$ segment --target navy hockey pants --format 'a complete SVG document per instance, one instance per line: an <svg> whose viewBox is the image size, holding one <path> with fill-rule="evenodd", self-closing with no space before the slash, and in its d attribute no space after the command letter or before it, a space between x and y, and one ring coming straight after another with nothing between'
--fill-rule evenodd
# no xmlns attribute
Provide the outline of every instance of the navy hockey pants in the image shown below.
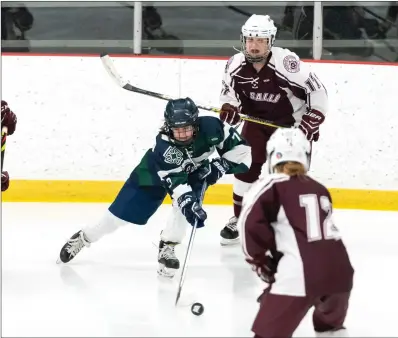
<svg viewBox="0 0 398 338"><path fill-rule="evenodd" d="M167 195L165 188L161 186L139 186L129 177L119 192L113 203L110 205L109 210L112 214L121 219L128 222L140 225L145 225L150 218L158 209Z"/></svg>

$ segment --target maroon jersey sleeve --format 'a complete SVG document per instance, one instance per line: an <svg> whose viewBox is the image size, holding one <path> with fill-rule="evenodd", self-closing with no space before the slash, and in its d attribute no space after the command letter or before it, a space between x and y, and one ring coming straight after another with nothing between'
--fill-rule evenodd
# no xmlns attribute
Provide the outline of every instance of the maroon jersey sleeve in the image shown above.
<svg viewBox="0 0 398 338"><path fill-rule="evenodd" d="M242 235L244 252L247 257L255 259L261 256L264 256L266 251L271 249L274 245L274 235L270 224L267 218L266 211L262 203L267 202L262 199L257 200L244 216L246 218L243 223ZM262 197L271 199L272 191L267 191Z"/></svg>
<svg viewBox="0 0 398 338"><path fill-rule="evenodd" d="M241 229L243 251L248 258L257 258L264 255L268 250L272 251L276 250L274 232L270 223L276 219L280 205L275 188L275 183L289 179L284 175L266 179L261 179L254 185L252 190L246 195L243 201L243 209L239 221Z"/></svg>

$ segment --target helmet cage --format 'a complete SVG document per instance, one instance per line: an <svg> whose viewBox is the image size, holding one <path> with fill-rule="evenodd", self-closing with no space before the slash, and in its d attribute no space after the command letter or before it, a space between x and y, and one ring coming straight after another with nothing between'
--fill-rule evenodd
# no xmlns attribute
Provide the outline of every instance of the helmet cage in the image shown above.
<svg viewBox="0 0 398 338"><path fill-rule="evenodd" d="M245 56L248 61L252 63L261 62L266 60L274 44L277 31L273 21L268 15L252 15L246 22L242 27L241 32L240 38L241 46L241 51ZM256 56L251 56L248 52L246 48L246 38L261 38L268 39L267 48L266 52L262 55Z"/></svg>

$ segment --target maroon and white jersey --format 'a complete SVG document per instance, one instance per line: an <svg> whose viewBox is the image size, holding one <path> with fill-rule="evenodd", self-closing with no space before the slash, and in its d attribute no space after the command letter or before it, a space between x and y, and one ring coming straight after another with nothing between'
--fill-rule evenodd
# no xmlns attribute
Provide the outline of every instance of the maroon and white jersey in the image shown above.
<svg viewBox="0 0 398 338"><path fill-rule="evenodd" d="M264 67L257 73L252 64L246 60L243 53L238 53L231 57L226 65L222 83L222 91L220 97L220 104L228 103L241 109L241 113L261 118L278 123L292 126L299 123L306 109L315 109L326 115L328 107L328 101L327 92L323 84L314 72L310 71L309 65L301 61L297 55L289 50L277 47L273 47Z"/></svg>
<svg viewBox="0 0 398 338"><path fill-rule="evenodd" d="M308 176L300 177L281 174L273 174L257 181L243 199L243 208L238 222L241 229L243 251L247 257L255 259L263 256L270 249L275 249L283 254L279 262L274 284L272 284L271 293L276 294L294 296L318 296L351 291L354 272L349 259L348 254L332 218L332 202L330 194L324 186Z"/></svg>
<svg viewBox="0 0 398 338"><path fill-rule="evenodd" d="M1 100L1 122L3 125L3 121L5 117L6 113L7 113L11 110L10 109L7 102L3 100Z"/></svg>

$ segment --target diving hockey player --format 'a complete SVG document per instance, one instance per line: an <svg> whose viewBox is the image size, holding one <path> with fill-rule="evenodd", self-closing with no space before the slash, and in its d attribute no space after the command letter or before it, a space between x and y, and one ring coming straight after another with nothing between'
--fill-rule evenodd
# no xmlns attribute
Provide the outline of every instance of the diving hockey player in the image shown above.
<svg viewBox="0 0 398 338"><path fill-rule="evenodd" d="M220 119L234 126L240 122L240 113L266 119L274 124L288 127L295 126L301 129L305 134L308 140L316 142L319 138L319 126L323 123L328 107L328 99L326 89L315 73L292 52L287 49L273 47L277 30L273 22L268 15L252 15L241 28L241 52L234 55L227 62L222 82L222 90L220 98L221 106ZM239 239L239 235L236 225L240 212L243 195L258 178L262 167L266 160L266 145L275 128L245 121L242 131L242 135L251 147L252 155L252 163L249 171L235 175L233 193L234 215L221 232L221 244L235 244Z"/></svg>
<svg viewBox="0 0 398 338"><path fill-rule="evenodd" d="M156 145L147 151L126 182L102 219L96 224L86 227L74 234L62 248L58 262L66 263L73 259L84 246L88 246L126 223L144 225L157 210L168 193L172 199L173 206L167 223L160 237L158 259L159 265L158 274L172 278L180 265L174 250L175 246L181 243L185 235L188 223L194 225L197 220L197 228L203 227L207 216L200 203L198 195L205 180L208 186L215 184L225 174L241 173L247 171L251 163L251 155L250 148L234 128L211 116L198 116L199 110L193 101L189 98L168 101L164 114L165 123L156 138ZM211 160L209 158L216 150L219 156Z"/></svg>

